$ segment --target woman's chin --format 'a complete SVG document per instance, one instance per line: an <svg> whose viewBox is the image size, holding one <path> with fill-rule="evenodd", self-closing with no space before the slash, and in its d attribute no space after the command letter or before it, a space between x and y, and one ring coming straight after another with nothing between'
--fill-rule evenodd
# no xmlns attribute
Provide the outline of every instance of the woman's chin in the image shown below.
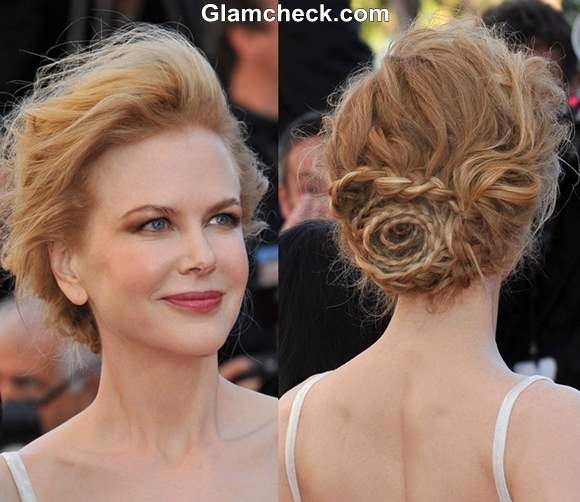
<svg viewBox="0 0 580 502"><path fill-rule="evenodd" d="M168 351L181 355L195 357L206 357L215 355L224 344L227 338L227 333L220 332L212 333L207 331L203 333L180 333L173 336L171 342L164 344Z"/></svg>

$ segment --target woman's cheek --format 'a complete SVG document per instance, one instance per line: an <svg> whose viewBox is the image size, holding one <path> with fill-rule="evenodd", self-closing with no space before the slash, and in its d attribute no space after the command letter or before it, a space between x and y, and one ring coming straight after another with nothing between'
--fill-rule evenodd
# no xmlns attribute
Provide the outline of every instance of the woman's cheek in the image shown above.
<svg viewBox="0 0 580 502"><path fill-rule="evenodd" d="M248 280L249 270L249 263L245 243L242 236L237 235L231 239L220 250L221 262L223 263L222 268L231 281L232 285L245 289Z"/></svg>
<svg viewBox="0 0 580 502"><path fill-rule="evenodd" d="M109 268L110 274L116 278L115 282L121 281L126 289L135 290L146 290L157 284L158 280L166 275L174 262L175 254L171 252L172 246L160 246L150 242L149 245L132 246L125 249L114 257L110 257Z"/></svg>

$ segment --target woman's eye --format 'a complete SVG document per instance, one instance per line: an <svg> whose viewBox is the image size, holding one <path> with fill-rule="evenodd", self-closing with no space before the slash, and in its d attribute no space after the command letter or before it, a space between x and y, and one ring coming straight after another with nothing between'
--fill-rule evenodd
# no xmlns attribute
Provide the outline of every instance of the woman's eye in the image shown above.
<svg viewBox="0 0 580 502"><path fill-rule="evenodd" d="M224 226L232 228L237 227L239 223L239 217L232 214L222 213L211 217L210 224L215 224L220 226Z"/></svg>
<svg viewBox="0 0 580 502"><path fill-rule="evenodd" d="M160 232L169 229L169 221L165 217L161 217L150 220L141 226L139 230L143 230L155 232Z"/></svg>

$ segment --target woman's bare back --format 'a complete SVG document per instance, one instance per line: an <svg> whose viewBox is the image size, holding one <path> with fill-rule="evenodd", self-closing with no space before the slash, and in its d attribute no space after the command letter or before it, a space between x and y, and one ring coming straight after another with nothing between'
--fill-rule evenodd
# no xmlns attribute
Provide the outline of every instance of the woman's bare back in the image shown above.
<svg viewBox="0 0 580 502"><path fill-rule="evenodd" d="M300 419L295 451L297 475L303 502L381 501L430 502L434 500L457 501L498 501L493 474L492 449L498 411L506 394L523 377L498 366L497 370L462 372L452 368L441 368L437 373L432 365L423 367L424 360L411 352L400 359L392 357L389 365L380 365L380 357L371 349L315 384L307 396ZM542 400L546 394L569 393L548 382L538 382L525 391L514 409L512 429L519 430L508 437L510 447L506 455L506 471L510 488L514 492L510 475L517 476L517 455L526 439L526 412L531 400ZM295 395L295 390L285 398L282 408L282 424L289 413L288 405Z"/></svg>

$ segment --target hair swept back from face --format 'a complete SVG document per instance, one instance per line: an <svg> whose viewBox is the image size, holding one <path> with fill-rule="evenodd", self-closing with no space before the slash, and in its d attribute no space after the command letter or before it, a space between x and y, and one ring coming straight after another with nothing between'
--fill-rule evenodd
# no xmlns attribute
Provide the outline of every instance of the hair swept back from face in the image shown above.
<svg viewBox="0 0 580 502"><path fill-rule="evenodd" d="M266 188L266 180L258 168L255 157L244 143L240 125L229 112L226 99L213 70L207 61L184 37L173 31L149 25L132 25L81 51L40 68L30 96L17 105L4 122L2 145L2 184L0 240L2 265L15 275L18 297L31 292L46 301L49 325L100 352L100 340L90 307L73 305L60 290L51 270L49 255L50 243L61 242L72 248L81 244L85 222L95 202L90 183L91 161L112 146L135 142L165 130L195 126L207 129L219 135L229 149L239 169L243 215L242 224L246 235L258 230L262 224L254 219L255 210Z"/></svg>
<svg viewBox="0 0 580 502"><path fill-rule="evenodd" d="M550 62L521 51L510 51L505 43L478 22L456 21L437 28L412 28L393 43L377 69L363 73L352 80L326 123L326 161L331 179L331 205L340 227L340 241L346 256L392 299L404 294L423 294L441 306L474 281L485 276L506 277L530 247L534 234L554 208L560 170L558 155L569 128L559 121L566 104L565 95L550 71Z"/></svg>

